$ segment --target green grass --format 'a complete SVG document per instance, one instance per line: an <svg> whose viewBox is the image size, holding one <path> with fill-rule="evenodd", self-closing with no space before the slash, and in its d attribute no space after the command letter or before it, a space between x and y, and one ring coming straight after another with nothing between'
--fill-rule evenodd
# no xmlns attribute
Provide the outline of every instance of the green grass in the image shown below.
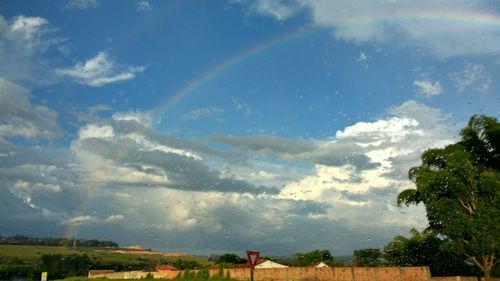
<svg viewBox="0 0 500 281"><path fill-rule="evenodd" d="M76 247L78 248L55 246L29 246L7 245L0 245L0 256L15 258L31 263L35 262L43 255L52 255L56 254L67 255L76 254L81 255L86 254L93 260L97 260L103 263L110 263L131 264L149 261L156 263L181 259L185 261L195 261L203 265L211 264L206 257L190 256L167 257L157 254L142 254L144 255L115 253L102 251L103 248L88 248Z"/></svg>
<svg viewBox="0 0 500 281"><path fill-rule="evenodd" d="M66 247L50 246L31 246L9 245L0 245L0 256L4 256L13 258L17 258L21 260L29 262L38 260L42 255L57 254L67 255L74 254L82 254L86 253L93 252L93 249L89 248L79 248L75 249Z"/></svg>

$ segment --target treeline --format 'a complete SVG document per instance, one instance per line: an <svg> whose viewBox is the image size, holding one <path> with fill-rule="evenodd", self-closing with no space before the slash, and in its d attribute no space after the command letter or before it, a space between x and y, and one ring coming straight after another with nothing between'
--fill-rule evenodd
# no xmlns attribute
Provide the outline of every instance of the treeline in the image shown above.
<svg viewBox="0 0 500 281"><path fill-rule="evenodd" d="M19 245L42 246L70 246L75 245L78 247L119 247L118 243L111 241L105 241L93 239L89 240L84 239L66 238L58 238L48 237L44 238L23 236L24 235L17 235L9 237L4 237L0 236L0 245Z"/></svg>
<svg viewBox="0 0 500 281"><path fill-rule="evenodd" d="M290 257L260 257L259 260L264 261L269 260L281 264L294 267L303 267L312 266L318 264L322 262L330 266L344 266L343 262L335 259L329 250L311 250L313 251L303 253L299 252ZM225 268L232 268L238 265L245 264L247 263L247 259L239 257L239 256L233 253L226 253L220 256L212 255L208 260L213 262L219 266Z"/></svg>

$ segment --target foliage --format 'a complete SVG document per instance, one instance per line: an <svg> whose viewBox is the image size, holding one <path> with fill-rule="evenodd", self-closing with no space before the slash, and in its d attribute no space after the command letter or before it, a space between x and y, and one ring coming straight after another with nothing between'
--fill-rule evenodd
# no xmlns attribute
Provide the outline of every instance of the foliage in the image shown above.
<svg viewBox="0 0 500 281"><path fill-rule="evenodd" d="M40 260L38 270L44 272L42 271L50 272L52 278L63 278L69 276L85 276L87 273L92 263L90 259L87 255L73 255L65 256L58 254L56 255L43 255Z"/></svg>
<svg viewBox="0 0 500 281"><path fill-rule="evenodd" d="M382 265L382 253L380 249L372 248L367 248L365 249L360 249L354 250L354 255L355 257L353 261L354 266L367 267L376 267Z"/></svg>
<svg viewBox="0 0 500 281"><path fill-rule="evenodd" d="M60 257L66 264L77 256L87 256L90 261L89 269L109 269L117 271L146 270L153 269L159 264L171 264L179 268L187 269L198 268L205 268L208 264L207 259L202 257L184 256L180 259L177 257L167 257L155 254L147 255L128 254L108 252L100 249L45 246L28 246L6 245L0 245L0 280L9 280L18 278L32 280L39 280L42 265L41 256L55 256ZM58 277L49 272L49 279L65 277L58 273ZM72 263L77 267L66 271L78 272L78 263ZM83 276L87 275L86 271L80 270L79 273ZM52 258L45 257L46 262Z"/></svg>
<svg viewBox="0 0 500 281"><path fill-rule="evenodd" d="M242 264L247 262L247 260L242 258L235 254L231 253L225 253L219 257L217 262L219 263L238 264Z"/></svg>
<svg viewBox="0 0 500 281"><path fill-rule="evenodd" d="M204 267L199 263L197 261L189 260L177 259L176 261L170 262L166 262L169 264L181 270L190 269L199 269Z"/></svg>
<svg viewBox="0 0 500 281"><path fill-rule="evenodd" d="M477 275L477 268L466 263L466 257L453 251L448 245L448 241L441 238L431 231L427 230L420 232L413 228L410 232L413 235L409 238L398 235L384 248L383 255L388 264L394 266L429 266L432 276L464 276Z"/></svg>
<svg viewBox="0 0 500 281"><path fill-rule="evenodd" d="M48 246L71 246L75 242L75 238L50 238L52 237L45 238L31 237L20 235L16 235L9 237L4 237L0 236L0 244L5 245L25 245ZM77 239L75 244L80 247L119 247L118 243L111 241L91 240L81 239Z"/></svg>
<svg viewBox="0 0 500 281"><path fill-rule="evenodd" d="M448 239L456 252L465 255L481 269L488 281L492 269L497 262L500 250L500 124L495 118L484 116L473 116L470 120L467 127L461 131L461 141L441 149L430 149L423 153L421 165L410 169L409 174L410 179L415 183L416 188L403 191L398 195L398 204L414 204L423 203L425 206L430 229Z"/></svg>
<svg viewBox="0 0 500 281"><path fill-rule="evenodd" d="M210 277L208 271L206 270L200 270L196 272L186 271L182 275L178 275L174 280L179 281L233 281L235 280L225 277L223 277L220 273L219 276Z"/></svg>
<svg viewBox="0 0 500 281"><path fill-rule="evenodd" d="M297 253L294 255L294 259L292 263L295 266L303 267L312 265L321 262L323 262L330 265L334 265L335 261L329 250L314 250L309 252L303 253Z"/></svg>

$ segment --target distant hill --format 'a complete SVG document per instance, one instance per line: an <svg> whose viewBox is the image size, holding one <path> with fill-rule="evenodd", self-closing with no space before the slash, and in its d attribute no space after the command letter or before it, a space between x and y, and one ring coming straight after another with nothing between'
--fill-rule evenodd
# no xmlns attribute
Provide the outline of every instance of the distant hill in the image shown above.
<svg viewBox="0 0 500 281"><path fill-rule="evenodd" d="M70 246L75 245L79 247L109 247L118 248L119 244L115 242L111 241L103 241L94 239L90 240L83 239L65 238L59 238L47 237L43 238L35 237L31 237L20 235L14 235L16 236L6 237L0 236L0 245L19 245L42 246Z"/></svg>

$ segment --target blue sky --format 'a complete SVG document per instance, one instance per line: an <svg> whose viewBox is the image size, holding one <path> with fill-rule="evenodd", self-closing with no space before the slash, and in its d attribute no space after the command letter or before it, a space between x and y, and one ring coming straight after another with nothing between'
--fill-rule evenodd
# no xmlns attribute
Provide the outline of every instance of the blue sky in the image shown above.
<svg viewBox="0 0 500 281"><path fill-rule="evenodd" d="M0 171L3 207L0 235L69 236L114 240L124 246L138 244L156 249L206 254L260 249L264 255L284 255L318 248L331 250L335 256L349 254L356 248L385 246L395 235L406 234L411 227L426 228L425 212L422 207L398 208L394 202L398 192L413 186L407 179L407 169L419 163L419 156L426 148L443 146L457 140L459 130L473 114L499 115L498 75L500 68L500 6L494 1L483 0L401 1L342 0L328 1L290 0L164 1L62 0L58 1L1 1L0 8Z"/></svg>

